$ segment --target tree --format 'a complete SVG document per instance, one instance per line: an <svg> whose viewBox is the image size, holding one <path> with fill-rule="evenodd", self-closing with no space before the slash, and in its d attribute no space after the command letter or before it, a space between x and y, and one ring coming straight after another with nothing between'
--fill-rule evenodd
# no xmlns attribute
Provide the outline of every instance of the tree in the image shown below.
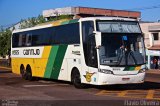
<svg viewBox="0 0 160 106"><path fill-rule="evenodd" d="M40 14L37 18L37 24L45 23L46 22L45 18L41 15Z"/></svg>
<svg viewBox="0 0 160 106"><path fill-rule="evenodd" d="M29 18L25 20L21 20L20 25L21 23L20 27L21 29L33 27L39 24L44 23L46 22L45 18L41 15L37 16L39 17L35 17Z"/></svg>
<svg viewBox="0 0 160 106"><path fill-rule="evenodd" d="M0 32L0 56L4 56L9 55L9 53L11 46L10 47L11 43L11 34L12 34L10 30L8 29L7 29L2 32Z"/></svg>

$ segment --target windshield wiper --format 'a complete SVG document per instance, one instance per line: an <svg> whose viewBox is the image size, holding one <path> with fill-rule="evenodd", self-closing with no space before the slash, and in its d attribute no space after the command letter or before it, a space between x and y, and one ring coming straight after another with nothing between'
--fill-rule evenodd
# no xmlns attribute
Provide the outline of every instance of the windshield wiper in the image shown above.
<svg viewBox="0 0 160 106"><path fill-rule="evenodd" d="M128 66L128 62L130 55L134 61L135 66L137 63L137 61L133 53L133 51L129 51L129 53L127 53L127 64Z"/></svg>

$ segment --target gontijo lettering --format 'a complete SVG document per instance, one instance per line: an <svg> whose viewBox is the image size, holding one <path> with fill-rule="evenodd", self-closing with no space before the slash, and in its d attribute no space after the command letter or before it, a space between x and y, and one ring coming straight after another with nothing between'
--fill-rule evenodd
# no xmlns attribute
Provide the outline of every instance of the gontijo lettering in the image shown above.
<svg viewBox="0 0 160 106"><path fill-rule="evenodd" d="M40 49L24 49L23 52L24 55L40 55Z"/></svg>

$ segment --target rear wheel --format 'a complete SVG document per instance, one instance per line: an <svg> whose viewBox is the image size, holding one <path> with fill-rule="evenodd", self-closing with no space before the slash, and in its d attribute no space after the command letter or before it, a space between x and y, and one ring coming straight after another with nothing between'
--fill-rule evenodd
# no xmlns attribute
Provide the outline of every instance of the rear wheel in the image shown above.
<svg viewBox="0 0 160 106"><path fill-rule="evenodd" d="M81 83L81 79L80 74L78 70L79 69L74 69L72 72L71 77L71 81L72 83L75 87L81 89L79 88L84 88L85 86L85 85Z"/></svg>
<svg viewBox="0 0 160 106"><path fill-rule="evenodd" d="M23 65L21 65L20 69L20 73L23 79L27 80L27 74L25 69Z"/></svg>
<svg viewBox="0 0 160 106"><path fill-rule="evenodd" d="M27 66L26 71L27 76L27 80L33 81L31 80L33 80L31 67L29 66Z"/></svg>

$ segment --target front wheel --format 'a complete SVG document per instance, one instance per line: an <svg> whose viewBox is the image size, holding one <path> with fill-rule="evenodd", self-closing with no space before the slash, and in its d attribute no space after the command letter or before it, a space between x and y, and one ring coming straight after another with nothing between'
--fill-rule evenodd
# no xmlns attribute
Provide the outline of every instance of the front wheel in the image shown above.
<svg viewBox="0 0 160 106"><path fill-rule="evenodd" d="M75 87L80 89L85 87L85 85L81 83L81 79L79 71L76 69L74 69L71 75L71 81L72 83Z"/></svg>

